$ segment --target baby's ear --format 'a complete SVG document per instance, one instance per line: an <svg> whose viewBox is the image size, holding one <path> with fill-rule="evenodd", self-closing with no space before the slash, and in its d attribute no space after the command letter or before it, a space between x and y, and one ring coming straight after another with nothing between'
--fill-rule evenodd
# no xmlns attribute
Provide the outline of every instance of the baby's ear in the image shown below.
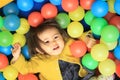
<svg viewBox="0 0 120 80"><path fill-rule="evenodd" d="M42 54L44 53L37 48L35 48L38 53Z"/></svg>

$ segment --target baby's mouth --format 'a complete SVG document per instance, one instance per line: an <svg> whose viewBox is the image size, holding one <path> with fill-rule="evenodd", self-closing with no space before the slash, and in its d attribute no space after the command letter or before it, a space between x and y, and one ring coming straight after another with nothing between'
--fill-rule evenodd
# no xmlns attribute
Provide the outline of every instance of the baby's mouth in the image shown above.
<svg viewBox="0 0 120 80"><path fill-rule="evenodd" d="M56 47L52 49L55 50L59 49L59 46L56 46Z"/></svg>

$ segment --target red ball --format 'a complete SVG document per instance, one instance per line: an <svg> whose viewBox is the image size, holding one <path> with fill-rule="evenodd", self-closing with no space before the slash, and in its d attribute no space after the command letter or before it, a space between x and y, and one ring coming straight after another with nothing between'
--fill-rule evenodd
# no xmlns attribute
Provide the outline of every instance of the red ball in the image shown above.
<svg viewBox="0 0 120 80"><path fill-rule="evenodd" d="M115 13L108 12L104 17L107 21L108 21L113 17L117 14Z"/></svg>
<svg viewBox="0 0 120 80"><path fill-rule="evenodd" d="M20 74L18 76L18 80L38 80L37 76L31 73L29 73L24 75Z"/></svg>
<svg viewBox="0 0 120 80"><path fill-rule="evenodd" d="M70 48L70 50L73 56L76 57L81 57L85 54L87 50L87 46L86 45L83 41L77 40L78 41L73 41L75 42L71 43Z"/></svg>
<svg viewBox="0 0 120 80"><path fill-rule="evenodd" d="M8 67L9 62L7 56L1 53L0 54L0 69L2 69L6 67L7 65Z"/></svg>
<svg viewBox="0 0 120 80"><path fill-rule="evenodd" d="M87 10L90 10L92 5L92 3L96 0L80 0L80 3L81 7L82 7Z"/></svg>
<svg viewBox="0 0 120 80"><path fill-rule="evenodd" d="M108 59L109 58L113 60L115 60L114 53L110 52L109 53Z"/></svg>
<svg viewBox="0 0 120 80"><path fill-rule="evenodd" d="M117 16L113 16L109 21L109 24L116 26L120 32L120 16L116 15Z"/></svg>
<svg viewBox="0 0 120 80"><path fill-rule="evenodd" d="M73 11L78 8L79 4L78 0L62 0L62 4L61 4L63 9L67 12Z"/></svg>
<svg viewBox="0 0 120 80"><path fill-rule="evenodd" d="M120 64L116 65L116 74L119 78L120 76Z"/></svg>
<svg viewBox="0 0 120 80"><path fill-rule="evenodd" d="M47 19L56 17L56 16L58 12L57 7L54 5L50 3L46 3L46 5L45 3L41 9L41 13L44 18Z"/></svg>
<svg viewBox="0 0 120 80"><path fill-rule="evenodd" d="M40 12L34 12L30 13L30 15L28 17L28 22L31 26L32 27L36 27L43 22L44 18L43 20L43 17Z"/></svg>

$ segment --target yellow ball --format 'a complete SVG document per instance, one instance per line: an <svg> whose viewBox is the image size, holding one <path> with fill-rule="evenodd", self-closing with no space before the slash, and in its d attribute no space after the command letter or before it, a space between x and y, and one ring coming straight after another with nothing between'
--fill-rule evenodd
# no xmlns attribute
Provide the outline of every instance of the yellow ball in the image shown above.
<svg viewBox="0 0 120 80"><path fill-rule="evenodd" d="M29 23L28 23L27 19L23 18L21 18L20 21L21 22L19 28L15 31L20 34L25 34L29 31L30 27Z"/></svg>
<svg viewBox="0 0 120 80"><path fill-rule="evenodd" d="M109 12L114 13L115 13L114 6L115 0L107 0L107 1L109 8Z"/></svg>
<svg viewBox="0 0 120 80"><path fill-rule="evenodd" d="M25 45L26 41L26 39L24 35L22 34L15 33L14 35L13 33L13 40L12 44L19 43L20 43L22 47Z"/></svg>
<svg viewBox="0 0 120 80"><path fill-rule="evenodd" d="M106 42L101 39L100 38L100 43L101 43L105 44L108 48L109 50L113 50L117 45L117 41L111 42Z"/></svg>
<svg viewBox="0 0 120 80"><path fill-rule="evenodd" d="M83 26L80 22L74 21L76 22L72 22L68 25L67 30L67 32L69 35L70 36L73 38L78 38L82 35L83 31L84 31Z"/></svg>
<svg viewBox="0 0 120 80"><path fill-rule="evenodd" d="M9 66L6 67L3 72L3 76L8 80L15 80L16 79L18 75L18 71L13 67L9 65Z"/></svg>
<svg viewBox="0 0 120 80"><path fill-rule="evenodd" d="M115 73L116 69L116 65L114 61L110 59L106 59L106 60L100 62L98 66L99 71L102 75L107 76L109 76Z"/></svg>
<svg viewBox="0 0 120 80"><path fill-rule="evenodd" d="M82 20L85 14L85 12L83 8L79 6L78 7L78 8L73 11L69 12L69 17L72 18L70 19L74 21L78 21Z"/></svg>
<svg viewBox="0 0 120 80"><path fill-rule="evenodd" d="M95 44L91 49L91 56L97 61L103 61L108 58L109 52L108 47L104 44Z"/></svg>

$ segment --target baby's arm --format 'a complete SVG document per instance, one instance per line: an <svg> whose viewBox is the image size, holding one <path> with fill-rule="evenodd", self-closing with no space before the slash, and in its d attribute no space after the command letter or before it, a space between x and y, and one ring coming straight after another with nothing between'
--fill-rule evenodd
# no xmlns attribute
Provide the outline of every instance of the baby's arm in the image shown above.
<svg viewBox="0 0 120 80"><path fill-rule="evenodd" d="M13 46L12 53L13 57L12 62L14 62L19 58L21 50L21 45L19 43L15 43Z"/></svg>

